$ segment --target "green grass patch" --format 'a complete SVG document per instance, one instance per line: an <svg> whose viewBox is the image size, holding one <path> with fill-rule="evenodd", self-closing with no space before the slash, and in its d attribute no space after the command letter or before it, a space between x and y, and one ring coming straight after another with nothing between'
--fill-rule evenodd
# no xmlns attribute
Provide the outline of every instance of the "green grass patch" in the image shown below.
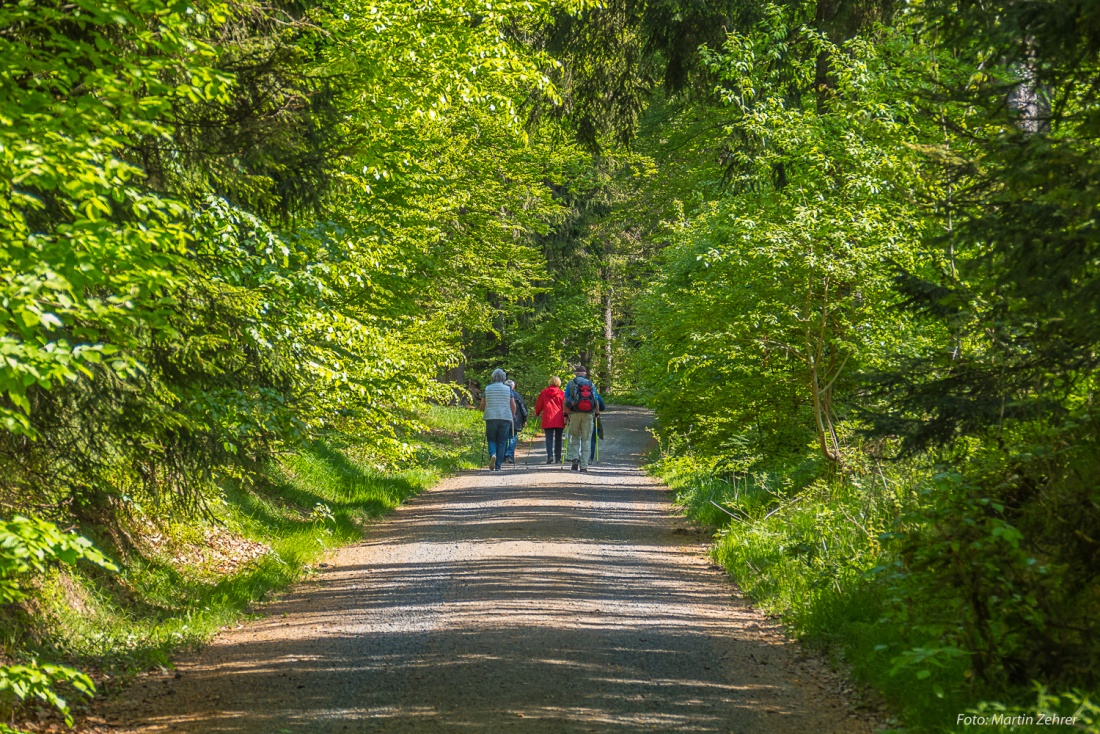
<svg viewBox="0 0 1100 734"><path fill-rule="evenodd" d="M286 456L250 486L229 486L209 507L209 517L179 517L157 522L140 518L131 531L133 545L117 574L81 569L44 578L34 611L5 621L4 647L15 655L62 661L99 671L108 688L113 680L155 666L169 666L173 653L203 644L221 628L242 619L252 605L307 575L327 551L361 540L368 524L453 471L478 466L483 440L483 420L477 411L433 405L418 416L426 431L406 438L409 458L400 469L382 469L354 435L334 434Z"/></svg>
<svg viewBox="0 0 1100 734"><path fill-rule="evenodd" d="M622 390L606 395L602 395L606 403L609 407L618 406L645 406L645 397L642 393L630 390Z"/></svg>
<svg viewBox="0 0 1100 734"><path fill-rule="evenodd" d="M890 533L921 508L927 495L917 491L929 478L902 464L841 476L820 476L804 484L783 476L723 476L716 473L714 465L690 456L656 458L649 468L675 491L678 503L688 517L717 531L712 554L763 611L780 616L790 632L812 646L825 650L839 666L880 694L896 717L895 730L913 732L976 731L1071 731L1068 727L1026 722L1028 716L1077 715L1076 730L1100 731L1100 710L1081 692L1050 695L1046 690L993 690L974 684L967 657L950 645L950 615L924 602L919 588L898 581L894 563L899 558ZM960 725L959 714L986 717L982 725Z"/></svg>

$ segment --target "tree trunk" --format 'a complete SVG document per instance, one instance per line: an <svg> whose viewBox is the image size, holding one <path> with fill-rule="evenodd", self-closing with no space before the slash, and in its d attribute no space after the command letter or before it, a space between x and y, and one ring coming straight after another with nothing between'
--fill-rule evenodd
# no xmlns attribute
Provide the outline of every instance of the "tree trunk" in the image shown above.
<svg viewBox="0 0 1100 734"><path fill-rule="evenodd" d="M604 320L605 362L604 383L601 389L606 393L611 393L613 383L613 288L608 284L604 300Z"/></svg>
<svg viewBox="0 0 1100 734"><path fill-rule="evenodd" d="M811 351L808 357L810 372L810 383L816 427L816 432L820 448L823 454L829 461L839 462L839 453L834 430L829 412L830 408L824 394L821 382L822 378L818 371L818 364ZM829 442L831 437L836 449L830 449ZM811 350L811 345L807 343L807 348Z"/></svg>
<svg viewBox="0 0 1100 734"><path fill-rule="evenodd" d="M829 55L826 51L820 51L815 60L815 74L814 89L816 97L818 114L823 114L826 110L826 102L829 90L832 86L830 75L831 67ZM830 24L836 15L837 7L837 0L818 0L815 11L814 27L819 31L826 33L831 39Z"/></svg>
<svg viewBox="0 0 1100 734"><path fill-rule="evenodd" d="M1018 115L1016 124L1020 130L1030 135L1050 133L1051 104L1049 90L1044 88L1037 80L1037 73L1032 63L1019 65L1017 73L1021 80L1010 90L1007 100L1007 106Z"/></svg>

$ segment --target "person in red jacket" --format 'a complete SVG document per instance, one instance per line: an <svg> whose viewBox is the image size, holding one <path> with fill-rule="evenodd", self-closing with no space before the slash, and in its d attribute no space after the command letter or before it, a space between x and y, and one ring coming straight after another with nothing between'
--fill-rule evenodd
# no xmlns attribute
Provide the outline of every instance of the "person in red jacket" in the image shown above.
<svg viewBox="0 0 1100 734"><path fill-rule="evenodd" d="M541 426L544 430L547 455L547 464L560 463L562 454L563 431L565 424L565 416L564 407L565 395L560 386L562 382L558 376L552 376L549 382L549 386L540 393L535 404L535 416L541 416Z"/></svg>

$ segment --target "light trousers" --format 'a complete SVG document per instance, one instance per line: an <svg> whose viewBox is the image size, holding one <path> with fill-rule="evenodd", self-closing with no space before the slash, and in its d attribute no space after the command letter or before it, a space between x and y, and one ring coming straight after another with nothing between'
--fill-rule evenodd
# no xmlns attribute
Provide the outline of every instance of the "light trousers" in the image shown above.
<svg viewBox="0 0 1100 734"><path fill-rule="evenodd" d="M568 428L569 435L568 462L578 458L582 468L587 468L589 461L589 448L594 427L594 413L579 413L575 412L570 414Z"/></svg>

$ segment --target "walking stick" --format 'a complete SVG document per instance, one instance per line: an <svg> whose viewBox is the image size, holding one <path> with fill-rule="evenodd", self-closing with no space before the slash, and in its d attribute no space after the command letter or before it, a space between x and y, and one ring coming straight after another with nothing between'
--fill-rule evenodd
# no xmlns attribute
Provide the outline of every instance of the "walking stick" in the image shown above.
<svg viewBox="0 0 1100 734"><path fill-rule="evenodd" d="M516 444L516 448L518 448L518 435L515 429L514 421L512 427L511 434L511 438L515 440ZM515 466L515 454L513 449L511 460L511 464L514 469ZM507 454L507 448L506 451Z"/></svg>
<svg viewBox="0 0 1100 734"><path fill-rule="evenodd" d="M569 447L569 434L565 432L565 449L562 455L562 461L561 466L564 470L564 465L567 460L568 451ZM568 426L565 427L568 428Z"/></svg>
<svg viewBox="0 0 1100 734"><path fill-rule="evenodd" d="M528 445L528 450L525 457L525 461L524 465L526 470L528 466L532 447L531 448L531 443L529 440Z"/></svg>
<svg viewBox="0 0 1100 734"><path fill-rule="evenodd" d="M595 430L595 460L598 464L599 460L599 435L598 430ZM598 422L598 415L597 420Z"/></svg>

